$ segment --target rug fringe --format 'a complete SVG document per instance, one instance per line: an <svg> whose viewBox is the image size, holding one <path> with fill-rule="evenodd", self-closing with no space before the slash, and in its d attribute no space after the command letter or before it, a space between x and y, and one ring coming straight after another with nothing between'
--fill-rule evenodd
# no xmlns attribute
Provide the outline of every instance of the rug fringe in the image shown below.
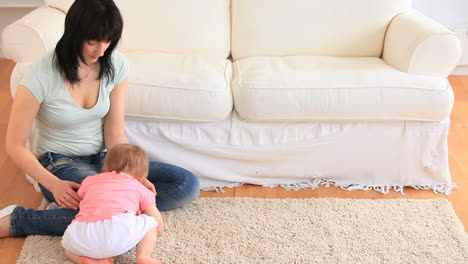
<svg viewBox="0 0 468 264"><path fill-rule="evenodd" d="M279 186L287 190L298 190L310 188L311 189L316 189L320 185L327 187L333 186L349 191L358 190L362 190L366 191L373 190L383 194L389 193L392 189L396 192L398 192L403 195L405 194L404 191L405 187L409 187L420 190L432 190L435 194L442 193L446 195L451 194L452 189L458 188L455 183L434 185L412 185L406 186L402 185L380 186L372 186L357 184L339 184L332 180L326 179L313 179L309 181L293 184L264 185L264 187L268 187L273 188Z"/></svg>
<svg viewBox="0 0 468 264"><path fill-rule="evenodd" d="M430 185L412 185L406 186L402 185L380 186L373 186L358 184L339 184L332 180L328 179L321 179L316 178L306 181L297 183L287 184L267 184L261 186L270 188L281 187L286 190L296 190L294 191L305 189L316 189L321 185L325 187L335 186L344 190L350 191L357 190L364 190L366 191L373 190L383 194L388 194L392 190L401 194L404 195L404 191L405 187L408 187L419 190L432 190L435 194L442 193L446 195L451 194L452 190L458 188L455 183L446 184ZM207 187L202 188L203 191L212 191L224 193L225 192L223 188L231 188L243 185L242 183L232 183L221 186L217 186Z"/></svg>
<svg viewBox="0 0 468 264"><path fill-rule="evenodd" d="M232 184L227 184L223 186L219 186L205 187L200 189L203 191L214 191L218 193L221 192L221 193L225 193L224 188L232 188L236 187L241 186L244 184L242 183L230 183Z"/></svg>

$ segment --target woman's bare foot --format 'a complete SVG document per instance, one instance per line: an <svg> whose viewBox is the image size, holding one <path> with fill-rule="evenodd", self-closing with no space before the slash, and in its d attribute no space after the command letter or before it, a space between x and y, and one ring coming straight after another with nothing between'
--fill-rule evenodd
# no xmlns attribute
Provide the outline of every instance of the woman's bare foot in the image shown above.
<svg viewBox="0 0 468 264"><path fill-rule="evenodd" d="M9 215L0 219L0 238L11 237L10 219L10 217Z"/></svg>
<svg viewBox="0 0 468 264"><path fill-rule="evenodd" d="M159 260L151 258L152 257L138 257L137 260L137 264L162 264Z"/></svg>
<svg viewBox="0 0 468 264"><path fill-rule="evenodd" d="M83 264L103 264L114 263L114 259L112 258L99 259L95 259L83 256L80 256L80 263Z"/></svg>

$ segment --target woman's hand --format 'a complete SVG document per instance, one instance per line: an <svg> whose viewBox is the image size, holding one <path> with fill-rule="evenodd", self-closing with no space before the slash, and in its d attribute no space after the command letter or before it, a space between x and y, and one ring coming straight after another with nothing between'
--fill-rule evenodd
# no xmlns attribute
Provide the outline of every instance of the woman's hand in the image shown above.
<svg viewBox="0 0 468 264"><path fill-rule="evenodd" d="M151 191L156 195L157 194L153 183L151 183L148 179L144 179L141 183L147 188Z"/></svg>
<svg viewBox="0 0 468 264"><path fill-rule="evenodd" d="M57 204L61 206L62 208L73 209L77 210L79 207L80 198L75 190L79 189L80 184L70 181L60 180L50 189L53 195Z"/></svg>

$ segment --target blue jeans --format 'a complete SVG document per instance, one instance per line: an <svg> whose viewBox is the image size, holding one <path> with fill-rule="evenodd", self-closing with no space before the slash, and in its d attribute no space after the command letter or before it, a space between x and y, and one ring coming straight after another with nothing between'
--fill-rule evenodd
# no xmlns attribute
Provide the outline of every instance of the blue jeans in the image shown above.
<svg viewBox="0 0 468 264"><path fill-rule="evenodd" d="M156 201L157 208L162 211L177 208L189 203L198 197L200 191L198 179L194 174L182 168L172 165L154 161L150 161L148 178L155 186L157 192ZM26 210L23 207L17 206L11 215L11 232L13 237L20 237L30 235L52 235L61 236L79 211L71 209L39 210L30 209ZM68 156L50 152L43 155L38 159L42 166L60 179L80 183L88 176L100 173L107 152L103 152L88 156ZM55 200L51 192L40 185L41 190L45 198L52 203Z"/></svg>

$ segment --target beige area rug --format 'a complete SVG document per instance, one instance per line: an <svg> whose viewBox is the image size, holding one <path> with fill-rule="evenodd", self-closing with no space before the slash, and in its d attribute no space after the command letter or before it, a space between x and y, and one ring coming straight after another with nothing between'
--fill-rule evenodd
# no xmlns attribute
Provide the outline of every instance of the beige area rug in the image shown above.
<svg viewBox="0 0 468 264"><path fill-rule="evenodd" d="M345 199L266 199L244 198L201 198L183 208L163 213L168 229L159 240L153 255L166 263L331 263L439 263L464 264L468 263L468 236L450 203L445 199L420 200L400 199L367 200ZM59 237L32 236L27 238L19 259L17 263L68 263L63 255ZM134 250L116 258L116 263L134 263Z"/></svg>

